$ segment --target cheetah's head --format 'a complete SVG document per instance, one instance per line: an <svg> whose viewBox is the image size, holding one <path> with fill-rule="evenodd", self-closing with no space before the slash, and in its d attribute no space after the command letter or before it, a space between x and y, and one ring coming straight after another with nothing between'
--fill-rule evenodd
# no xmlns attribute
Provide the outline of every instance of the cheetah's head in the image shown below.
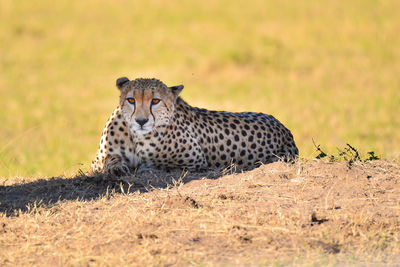
<svg viewBox="0 0 400 267"><path fill-rule="evenodd" d="M143 135L152 131L158 127L168 125L175 110L175 103L184 86L183 85L168 87L162 82L156 79L145 79L141 78L130 81L127 77L124 77L117 79L116 84L121 93L120 98L120 105L123 116L128 125L129 130L134 133Z"/></svg>

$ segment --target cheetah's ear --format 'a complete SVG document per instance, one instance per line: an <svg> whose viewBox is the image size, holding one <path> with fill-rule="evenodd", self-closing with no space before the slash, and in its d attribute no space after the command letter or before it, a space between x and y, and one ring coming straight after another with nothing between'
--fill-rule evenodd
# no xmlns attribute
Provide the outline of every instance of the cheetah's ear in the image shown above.
<svg viewBox="0 0 400 267"><path fill-rule="evenodd" d="M119 90L121 90L124 84L125 85L127 82L131 81L126 77L121 77L122 78L118 78L116 81L116 85Z"/></svg>
<svg viewBox="0 0 400 267"><path fill-rule="evenodd" d="M175 96L178 96L180 94L184 87L183 85L176 85L178 86L173 86L168 88L171 89Z"/></svg>

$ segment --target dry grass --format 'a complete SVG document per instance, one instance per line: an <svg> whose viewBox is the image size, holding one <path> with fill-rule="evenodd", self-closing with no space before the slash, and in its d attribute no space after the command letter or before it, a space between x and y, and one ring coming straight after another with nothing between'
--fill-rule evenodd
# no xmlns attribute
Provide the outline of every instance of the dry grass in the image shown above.
<svg viewBox="0 0 400 267"><path fill-rule="evenodd" d="M315 265L400 265L400 165L390 161L374 161L366 163L327 162L319 160L288 165L280 162L266 165L249 172L218 177L218 173L195 174L144 172L123 181L104 180L100 177L57 178L46 180L3 180L0 190L1 213L0 224L0 265L167 265L171 264L188 265Z"/></svg>

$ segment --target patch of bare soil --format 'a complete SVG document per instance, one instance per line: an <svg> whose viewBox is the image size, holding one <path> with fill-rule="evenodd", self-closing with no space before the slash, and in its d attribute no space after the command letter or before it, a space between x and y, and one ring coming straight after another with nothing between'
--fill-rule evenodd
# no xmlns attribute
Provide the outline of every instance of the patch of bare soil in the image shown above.
<svg viewBox="0 0 400 267"><path fill-rule="evenodd" d="M366 163L328 162L320 160L293 164L279 162L262 166L250 172L236 173L226 169L224 173L165 173L149 170L121 180L113 180L96 177L53 178L44 180L26 181L22 179L0 180L0 265L168 265L172 264L185 265L307 265L314 264L335 265L400 265L400 165L395 162L380 160Z"/></svg>

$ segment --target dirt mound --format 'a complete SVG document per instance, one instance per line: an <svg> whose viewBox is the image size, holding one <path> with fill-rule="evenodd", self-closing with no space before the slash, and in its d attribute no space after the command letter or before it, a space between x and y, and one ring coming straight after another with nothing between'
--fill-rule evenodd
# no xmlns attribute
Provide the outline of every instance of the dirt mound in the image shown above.
<svg viewBox="0 0 400 267"><path fill-rule="evenodd" d="M237 265L301 264L371 264L400 265L400 166L394 162L380 160L366 163L328 162L320 161L300 162L292 165L279 162L262 166L252 171L239 174L227 169L223 174L215 172L198 174L146 171L129 178L117 181L105 180L101 177L57 178L25 182L21 179L3 180L0 189L0 265L50 264L55 265L77 264L82 265L124 265L128 264L149 265L185 264L190 265L222 265L226 263Z"/></svg>

